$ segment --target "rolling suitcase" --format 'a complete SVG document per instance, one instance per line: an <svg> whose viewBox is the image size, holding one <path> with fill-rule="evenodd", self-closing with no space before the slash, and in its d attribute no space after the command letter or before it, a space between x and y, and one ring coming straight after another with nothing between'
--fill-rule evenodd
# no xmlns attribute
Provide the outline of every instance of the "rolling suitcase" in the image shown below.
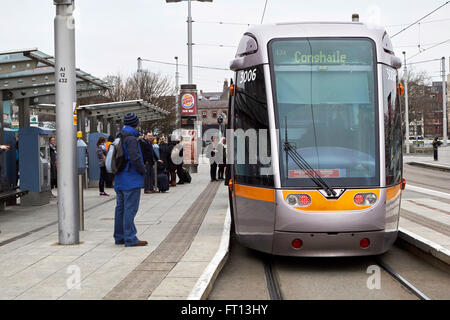
<svg viewBox="0 0 450 320"><path fill-rule="evenodd" d="M191 183L191 181L192 179L188 169L184 168L183 169L183 174L184 182Z"/></svg>
<svg viewBox="0 0 450 320"><path fill-rule="evenodd" d="M166 173L159 173L157 176L157 178L158 188L160 192L165 192L169 190L169 181L168 177Z"/></svg>

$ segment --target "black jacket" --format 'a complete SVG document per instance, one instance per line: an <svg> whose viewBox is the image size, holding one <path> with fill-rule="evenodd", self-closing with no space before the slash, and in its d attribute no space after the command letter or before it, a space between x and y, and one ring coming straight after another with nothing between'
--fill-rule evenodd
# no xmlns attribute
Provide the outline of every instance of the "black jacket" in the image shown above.
<svg viewBox="0 0 450 320"><path fill-rule="evenodd" d="M160 161L161 160L162 160L164 164L164 167L168 169L169 167L169 160L171 156L171 151L169 145L166 143L161 143L159 146Z"/></svg>
<svg viewBox="0 0 450 320"><path fill-rule="evenodd" d="M143 158L145 163L149 163L152 167L153 166L156 160L156 156L154 152L153 147L151 143L145 139L140 139L139 141L143 155Z"/></svg>

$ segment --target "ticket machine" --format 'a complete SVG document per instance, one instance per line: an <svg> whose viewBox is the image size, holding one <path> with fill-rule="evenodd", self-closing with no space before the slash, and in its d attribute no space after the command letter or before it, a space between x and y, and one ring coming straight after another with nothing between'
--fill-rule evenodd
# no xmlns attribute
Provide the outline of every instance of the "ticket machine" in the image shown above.
<svg viewBox="0 0 450 320"><path fill-rule="evenodd" d="M21 205L28 206L34 206L43 205L48 203L51 195L50 168L50 155L49 138L53 132L34 127L27 127L19 130L19 159L20 181L20 189L29 191L28 195L21 197Z"/></svg>

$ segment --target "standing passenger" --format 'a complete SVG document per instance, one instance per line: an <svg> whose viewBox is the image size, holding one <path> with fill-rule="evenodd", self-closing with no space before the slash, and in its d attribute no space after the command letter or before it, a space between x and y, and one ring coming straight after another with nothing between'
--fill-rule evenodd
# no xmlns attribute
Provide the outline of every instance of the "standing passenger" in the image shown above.
<svg viewBox="0 0 450 320"><path fill-rule="evenodd" d="M177 185L176 180L176 165L173 163L171 155L172 155L172 152L176 144L175 140L174 142L171 136L169 136L169 142L168 149L170 157L169 155L168 159L168 169L170 177L170 185L171 187L175 187Z"/></svg>
<svg viewBox="0 0 450 320"><path fill-rule="evenodd" d="M149 131L144 137L145 138L139 140L142 152L146 170L144 181L144 194L150 194L155 193L154 188L154 167L155 161L157 161L152 144L153 138Z"/></svg>
<svg viewBox="0 0 450 320"><path fill-rule="evenodd" d="M105 162L107 153L105 144L106 140L104 137L100 137L98 141L97 142L97 155L99 163L100 172L99 187L100 196L109 196L109 194L104 191L105 183L107 180L107 175L106 166Z"/></svg>
<svg viewBox="0 0 450 320"><path fill-rule="evenodd" d="M137 128L139 124L139 118L133 113L129 113L124 116L124 126L120 134L122 142L126 165L124 169L116 174L115 181L116 201L114 234L115 244L125 244L126 247L137 246L146 246L148 241L140 241L137 237L137 232L134 219L138 211L142 186L144 182L145 169L141 149L137 139L139 135Z"/></svg>
<svg viewBox="0 0 450 320"><path fill-rule="evenodd" d="M434 155L434 161L438 161L438 149L442 144L442 142L438 140L440 139L437 137L436 136L432 143Z"/></svg>
<svg viewBox="0 0 450 320"><path fill-rule="evenodd" d="M157 159L160 159L159 148L158 141L156 137L155 137L153 141L153 148Z"/></svg>
<svg viewBox="0 0 450 320"><path fill-rule="evenodd" d="M57 152L56 147L55 140L54 136L49 138L50 156L50 166L51 172L50 170L51 184L51 189L56 188L57 188ZM53 194L51 196L55 197Z"/></svg>
<svg viewBox="0 0 450 320"><path fill-rule="evenodd" d="M113 173L109 173L107 172L106 178L107 176L106 183L105 183L107 188L113 188L114 175ZM115 141L113 140L115 140L113 136L111 135L110 134L105 144L106 154L109 150L110 145Z"/></svg>
<svg viewBox="0 0 450 320"><path fill-rule="evenodd" d="M165 172L169 177L170 180L169 171L169 160L171 155L169 146L167 143L165 138L161 136L159 146L160 159L164 165Z"/></svg>
<svg viewBox="0 0 450 320"><path fill-rule="evenodd" d="M209 156L210 156L210 173L211 181L217 181L216 177L217 169L217 164L214 157L217 152L217 145L216 138L217 137L213 136L211 141L211 145L212 149Z"/></svg>
<svg viewBox="0 0 450 320"><path fill-rule="evenodd" d="M220 180L224 180L224 174L226 166L226 138L224 137L222 137L221 141L219 144L219 150L222 150L222 153L223 157L222 162L217 166L219 167L218 172L218 179Z"/></svg>

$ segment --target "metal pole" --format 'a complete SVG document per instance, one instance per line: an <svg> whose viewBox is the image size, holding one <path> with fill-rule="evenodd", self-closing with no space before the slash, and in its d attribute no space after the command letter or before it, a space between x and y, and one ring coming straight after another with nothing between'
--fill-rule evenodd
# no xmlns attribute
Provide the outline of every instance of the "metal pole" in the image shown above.
<svg viewBox="0 0 450 320"><path fill-rule="evenodd" d="M54 21L55 45L55 66L56 100L56 122L57 126L56 131L58 144L58 210L59 244L66 245L79 244L79 195L77 182L76 141L76 132L73 123L73 114L76 103L75 49L75 24L73 16L74 4L74 0L53 0L56 7L56 15Z"/></svg>
<svg viewBox="0 0 450 320"><path fill-rule="evenodd" d="M140 57L137 59L138 65L137 71L139 74L142 70L142 60Z"/></svg>
<svg viewBox="0 0 450 320"><path fill-rule="evenodd" d="M83 182L83 174L79 175L78 176L78 181L79 199L79 203L80 227L79 231L84 231L84 201Z"/></svg>
<svg viewBox="0 0 450 320"><path fill-rule="evenodd" d="M191 5L191 0L188 0L188 51L188 84L193 84L193 75L192 77L193 71L192 50L192 26Z"/></svg>
<svg viewBox="0 0 450 320"><path fill-rule="evenodd" d="M448 141L447 122L447 103L446 76L445 61L445 57L442 57L442 77L443 103L443 140L444 146L447 146Z"/></svg>
<svg viewBox="0 0 450 320"><path fill-rule="evenodd" d="M176 63L176 72L175 76L176 84L176 91L175 95L176 99L176 128L180 128L181 123L180 114L179 95L180 95L179 90L179 79L178 58L177 56L175 57Z"/></svg>
<svg viewBox="0 0 450 320"><path fill-rule="evenodd" d="M403 52L404 56L404 66L405 64L404 73L404 79L405 99L405 126L406 146L406 153L408 154L410 153L409 134L409 116L408 95L408 74L407 69L406 52Z"/></svg>

